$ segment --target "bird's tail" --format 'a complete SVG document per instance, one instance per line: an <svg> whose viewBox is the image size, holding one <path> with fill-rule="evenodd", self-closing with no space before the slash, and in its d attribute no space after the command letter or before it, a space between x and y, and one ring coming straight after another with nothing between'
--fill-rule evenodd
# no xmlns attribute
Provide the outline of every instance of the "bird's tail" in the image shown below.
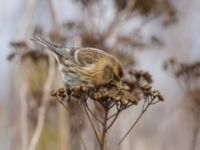
<svg viewBox="0 0 200 150"><path fill-rule="evenodd" d="M61 57L65 56L66 52L66 50L64 53L64 47L56 45L50 42L49 42L46 40L39 37L34 37L36 38L32 38L31 40L37 43L38 43L43 46L49 49L58 55L63 56Z"/></svg>

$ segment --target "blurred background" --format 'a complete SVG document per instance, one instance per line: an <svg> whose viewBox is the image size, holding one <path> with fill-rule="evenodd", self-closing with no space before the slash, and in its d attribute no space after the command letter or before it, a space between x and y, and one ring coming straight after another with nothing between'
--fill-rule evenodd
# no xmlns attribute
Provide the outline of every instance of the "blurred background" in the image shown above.
<svg viewBox="0 0 200 150"><path fill-rule="evenodd" d="M186 1L188 0L14 0L1 0L0 13L0 74L1 78L0 95L0 150L35 150L33 149L51 150L57 149L62 150L76 150L83 149L75 128L73 124L73 120L64 108L51 98L50 91L63 86L59 74L56 69L56 63L50 55L39 50L40 48L32 43L29 39L35 36L42 36L58 44L70 47L95 47L106 51L118 57L123 64L125 70L134 69L147 71L152 75L154 88L159 89L165 98L165 101L154 106L147 111L134 130L120 146L115 147L120 138L129 128L138 112L139 108L135 107L128 110L121 115L114 128L109 135L108 149L139 150L196 150L200 149L200 134L198 134L200 126L200 84L199 77L189 80L178 79L172 71L162 69L165 61L173 57L186 64L192 64L200 60L200 1L196 0ZM86 122L84 116L81 116L81 110L74 108L79 114L80 123L78 125L89 150L96 149L93 135L90 131L90 127Z"/></svg>

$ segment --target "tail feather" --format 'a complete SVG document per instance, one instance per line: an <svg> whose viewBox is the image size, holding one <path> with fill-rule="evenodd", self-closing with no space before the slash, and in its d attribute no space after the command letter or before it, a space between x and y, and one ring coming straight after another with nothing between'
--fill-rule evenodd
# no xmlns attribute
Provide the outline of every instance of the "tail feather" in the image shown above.
<svg viewBox="0 0 200 150"><path fill-rule="evenodd" d="M49 42L46 40L39 37L34 37L36 38L32 38L31 40L37 43L38 43L43 46L49 49L53 52L57 54L58 55L63 56L61 57L65 57L67 52L65 48L63 46L59 46L51 43L52 42Z"/></svg>

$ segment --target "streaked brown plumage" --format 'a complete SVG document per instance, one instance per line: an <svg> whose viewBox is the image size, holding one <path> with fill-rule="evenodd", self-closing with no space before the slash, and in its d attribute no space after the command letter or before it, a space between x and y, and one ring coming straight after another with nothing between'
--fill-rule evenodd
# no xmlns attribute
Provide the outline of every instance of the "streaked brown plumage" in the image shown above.
<svg viewBox="0 0 200 150"><path fill-rule="evenodd" d="M91 84L96 86L99 85L103 85L108 83L114 80L119 80L123 76L123 72L121 63L113 56L101 50L94 48L63 48L65 47L55 45L43 39L39 38L38 38L33 39L33 40L43 45L44 45L53 52L59 65L59 70L61 71L63 79L67 84L74 85L78 85L82 83Z"/></svg>

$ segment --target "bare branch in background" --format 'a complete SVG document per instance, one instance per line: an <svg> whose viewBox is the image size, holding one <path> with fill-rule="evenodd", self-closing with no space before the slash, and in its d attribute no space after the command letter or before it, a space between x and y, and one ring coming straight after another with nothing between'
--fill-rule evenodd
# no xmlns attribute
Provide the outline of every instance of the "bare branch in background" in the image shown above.
<svg viewBox="0 0 200 150"><path fill-rule="evenodd" d="M22 136L21 134L22 140L22 150L26 150L28 146L28 131L29 133L28 126L28 117L27 119L28 115L27 117L28 112L27 101L26 99L27 97L26 93L27 95L27 87L24 85L22 85L20 91L20 95L21 111L21 128Z"/></svg>
<svg viewBox="0 0 200 150"><path fill-rule="evenodd" d="M58 17L58 13L55 6L55 1L53 0L48 0L50 10L52 18L53 28L55 30L57 30L55 31L59 33L60 31L59 32L60 28L60 25Z"/></svg>
<svg viewBox="0 0 200 150"><path fill-rule="evenodd" d="M192 131L192 136L190 142L189 150L195 150L197 145L198 137L200 129L200 123L199 125L200 119L200 62L198 61L191 63L180 62L175 58L171 58L165 62L164 65L164 69L170 71L174 76L177 81L183 92L186 97L187 101L189 101L189 104L192 105L193 108L192 113L194 117L194 123L191 133Z"/></svg>
<svg viewBox="0 0 200 150"><path fill-rule="evenodd" d="M20 32L19 33L21 38L24 39L24 38L28 32L28 31L30 27L31 19L33 15L35 7L37 3L37 0L29 0L25 1L27 2L25 7L25 11L24 11L22 20L20 28Z"/></svg>
<svg viewBox="0 0 200 150"><path fill-rule="evenodd" d="M28 148L28 150L35 150L38 142L44 125L45 117L46 112L49 101L49 94L53 84L53 80L55 77L55 64L54 60L50 54L49 55L49 61L48 76L44 89L44 94L42 99L42 103L39 109L38 119L37 121L37 125L34 133L31 140L30 145Z"/></svg>

